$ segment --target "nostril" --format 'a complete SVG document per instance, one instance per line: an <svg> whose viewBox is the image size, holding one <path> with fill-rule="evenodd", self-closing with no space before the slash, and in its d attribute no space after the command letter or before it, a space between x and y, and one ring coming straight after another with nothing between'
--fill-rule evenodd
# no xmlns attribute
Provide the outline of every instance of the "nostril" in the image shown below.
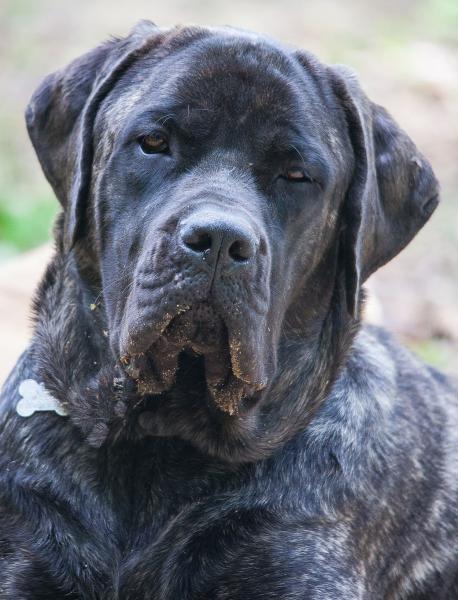
<svg viewBox="0 0 458 600"><path fill-rule="evenodd" d="M196 252L204 252L207 250L211 249L212 244L212 240L211 236L207 233L197 233L195 232L191 234L183 237L183 241L186 246L192 250Z"/></svg>
<svg viewBox="0 0 458 600"><path fill-rule="evenodd" d="M238 265L244 268L249 266L259 251L260 242L255 233L248 224L237 218L217 218L211 213L197 213L182 223L177 232L177 241L183 256L202 265L200 261L204 261L207 267L214 267L219 263L228 273Z"/></svg>
<svg viewBox="0 0 458 600"><path fill-rule="evenodd" d="M239 262L245 262L250 258L252 254L250 244L240 241L235 241L229 248L229 255L234 261Z"/></svg>

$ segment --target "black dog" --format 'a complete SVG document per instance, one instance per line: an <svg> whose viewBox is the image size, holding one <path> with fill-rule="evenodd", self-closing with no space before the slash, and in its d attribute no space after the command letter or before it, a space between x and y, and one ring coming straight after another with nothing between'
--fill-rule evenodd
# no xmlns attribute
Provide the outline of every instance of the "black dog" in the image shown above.
<svg viewBox="0 0 458 600"><path fill-rule="evenodd" d="M290 50L256 35L229 29L180 28L163 30L142 22L126 39L113 39L44 80L26 112L29 132L43 168L64 209L55 229L56 253L36 294L34 338L2 391L0 449L0 599L239 600L458 599L458 448L457 391L442 375L421 364L380 330L361 326L362 282L406 245L431 215L438 202L438 187L430 166L383 108L368 101L352 74L342 68L325 66L307 53ZM28 416L38 405L49 410Z"/></svg>

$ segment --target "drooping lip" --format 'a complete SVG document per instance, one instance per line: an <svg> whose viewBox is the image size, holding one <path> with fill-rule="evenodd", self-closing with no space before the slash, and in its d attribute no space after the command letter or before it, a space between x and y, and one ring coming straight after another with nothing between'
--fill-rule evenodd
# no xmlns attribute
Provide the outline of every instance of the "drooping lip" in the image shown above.
<svg viewBox="0 0 458 600"><path fill-rule="evenodd" d="M121 363L129 376L136 380L138 390L142 395L151 394L160 394L171 389L174 384L178 370L178 357L183 350L189 349L203 356L205 361L205 373L208 392L218 408L230 415L237 415L242 399L253 395L266 387L267 381L260 354L262 340L244 330L242 323L228 323L229 319L225 319L210 305L204 302L191 307L184 305L177 306L175 314L167 312L154 322L143 323L140 319L124 328L121 344ZM204 312L209 314L208 320L199 320ZM199 336L199 326L203 329Z"/></svg>
<svg viewBox="0 0 458 600"><path fill-rule="evenodd" d="M167 311L158 318L149 320L147 316L141 315L135 319L124 323L122 329L120 342L121 360L126 359L131 356L139 355L145 352L154 345L157 340L162 336L173 319L180 314L185 312L191 308L187 305L177 305L175 312Z"/></svg>

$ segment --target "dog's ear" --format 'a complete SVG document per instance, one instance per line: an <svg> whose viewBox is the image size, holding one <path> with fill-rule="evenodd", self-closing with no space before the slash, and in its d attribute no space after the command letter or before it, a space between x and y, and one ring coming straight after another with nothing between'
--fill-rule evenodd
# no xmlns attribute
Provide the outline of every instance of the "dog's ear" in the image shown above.
<svg viewBox="0 0 458 600"><path fill-rule="evenodd" d="M344 206L344 234L343 246L348 311L355 317L358 312L358 298L361 285L374 271L389 261L405 247L430 217L439 202L438 184L431 167L427 160L420 154L411 140L400 128L385 109L371 102L362 91L354 74L348 69L338 66L330 69L333 86L344 110L350 139L354 150L354 170Z"/></svg>
<svg viewBox="0 0 458 600"><path fill-rule="evenodd" d="M110 40L79 58L63 69L48 76L35 92L26 110L26 122L30 137L44 172L65 212L65 243L68 248L72 246L80 233L85 206L85 197L89 191L92 159L92 128L100 103L112 88L117 80L135 59L153 47L158 28L151 22L141 21L126 38Z"/></svg>

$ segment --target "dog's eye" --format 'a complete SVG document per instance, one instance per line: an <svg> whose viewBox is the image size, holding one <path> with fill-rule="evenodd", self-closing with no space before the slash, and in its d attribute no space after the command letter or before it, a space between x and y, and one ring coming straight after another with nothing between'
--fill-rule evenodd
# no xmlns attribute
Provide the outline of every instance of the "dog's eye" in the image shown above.
<svg viewBox="0 0 458 600"><path fill-rule="evenodd" d="M141 149L145 154L149 154L162 153L167 152L169 147L168 142L164 136L160 134L150 134L139 138L139 144Z"/></svg>
<svg viewBox="0 0 458 600"><path fill-rule="evenodd" d="M282 177L287 180L293 182L312 182L313 180L303 169L297 168L288 169Z"/></svg>

